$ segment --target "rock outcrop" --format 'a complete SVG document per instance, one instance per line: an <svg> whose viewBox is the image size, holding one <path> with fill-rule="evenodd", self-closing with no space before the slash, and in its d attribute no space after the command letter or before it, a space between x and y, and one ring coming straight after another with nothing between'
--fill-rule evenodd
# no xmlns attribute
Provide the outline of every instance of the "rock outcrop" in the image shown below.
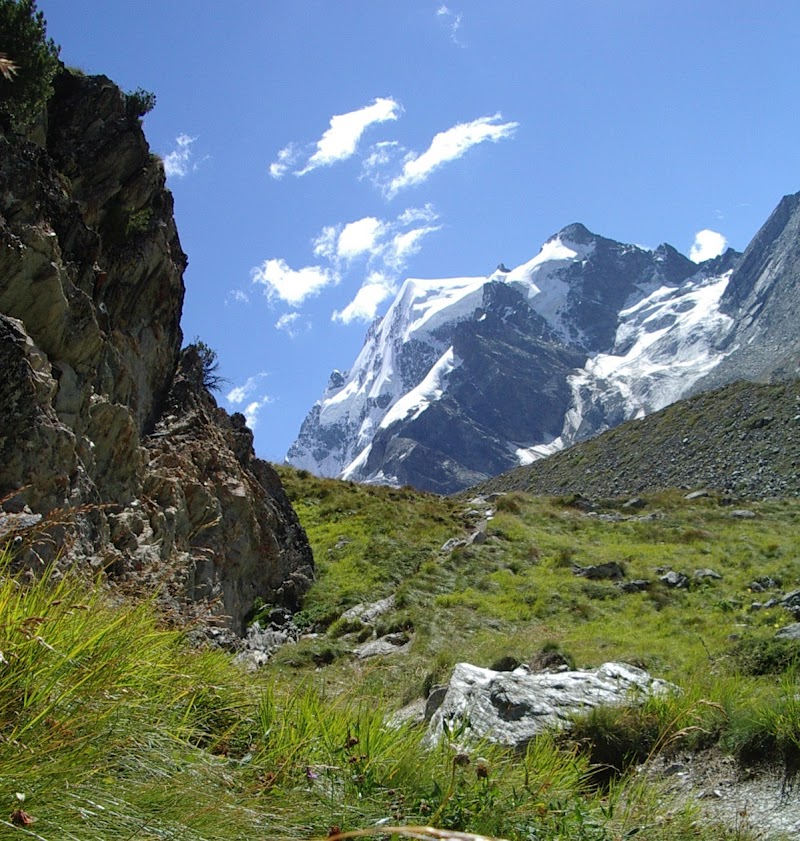
<svg viewBox="0 0 800 841"><path fill-rule="evenodd" d="M222 617L231 630L240 633L256 599L295 608L314 574L309 544L272 468L255 458L251 436L241 415L227 416L204 386L203 357L192 347L182 352L181 317L186 259L180 245L161 161L150 153L138 119L125 96L109 79L64 72L57 79L44 125L29 137L0 135L0 502L6 511L40 513L51 530L52 546L40 537L27 562L47 563L61 550L64 562L73 561L108 571L113 578L159 590L172 609L185 616L209 611Z"/></svg>
<svg viewBox="0 0 800 841"><path fill-rule="evenodd" d="M467 663L458 663L439 705L430 720L426 737L434 743L441 739L446 729L450 734L461 733L468 738L482 738L519 749L524 749L532 738L548 730L569 727L572 717L595 707L639 702L651 695L670 691L675 688L664 681L653 678L645 671L623 663L606 663L594 670L571 670L564 669L532 674L522 667L511 672L499 672L474 666Z"/></svg>

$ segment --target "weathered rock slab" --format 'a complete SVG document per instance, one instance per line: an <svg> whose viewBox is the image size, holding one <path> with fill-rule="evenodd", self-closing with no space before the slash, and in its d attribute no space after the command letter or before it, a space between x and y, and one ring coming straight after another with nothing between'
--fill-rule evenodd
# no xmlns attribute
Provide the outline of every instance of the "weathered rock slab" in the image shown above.
<svg viewBox="0 0 800 841"><path fill-rule="evenodd" d="M522 750L531 739L547 730L569 727L571 719L575 714L600 706L640 702L649 696L675 690L674 686L662 680L652 678L647 672L627 664L608 662L591 671L577 670L531 674L524 667L511 672L498 672L464 663L456 665L442 702L430 720L427 737L431 743L439 742L447 728L452 733L462 728L465 736L483 738Z"/></svg>

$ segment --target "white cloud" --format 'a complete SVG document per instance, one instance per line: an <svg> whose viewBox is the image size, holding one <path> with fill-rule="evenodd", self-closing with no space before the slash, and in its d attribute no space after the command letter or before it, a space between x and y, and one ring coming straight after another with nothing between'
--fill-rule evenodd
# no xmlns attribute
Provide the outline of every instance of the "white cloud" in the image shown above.
<svg viewBox="0 0 800 841"><path fill-rule="evenodd" d="M258 421L258 416L260 409L273 402L273 400L270 396L266 395L261 398L250 403L245 407L243 413L248 427L252 430L256 428Z"/></svg>
<svg viewBox="0 0 800 841"><path fill-rule="evenodd" d="M192 151L191 147L196 139L185 134L181 134L176 139L177 148L169 153L163 158L163 162L165 173L168 177L184 177L197 166L191 166Z"/></svg>
<svg viewBox="0 0 800 841"><path fill-rule="evenodd" d="M421 239L428 234L439 230L441 226L425 226L395 235L391 242L386 258L387 263L398 271L406 264L409 259L420 251L422 246Z"/></svg>
<svg viewBox="0 0 800 841"><path fill-rule="evenodd" d="M689 257L693 262L698 263L718 256L725 251L727 244L727 240L725 236L719 233L709 229L704 229L696 233L694 242L690 250Z"/></svg>
<svg viewBox="0 0 800 841"><path fill-rule="evenodd" d="M226 400L231 404L238 405L244 402L256 389L259 383L264 377L268 376L267 372L261 372L248 378L243 385L232 388L226 396Z"/></svg>
<svg viewBox="0 0 800 841"><path fill-rule="evenodd" d="M451 40L455 45L464 48L466 45L458 38L458 33L461 26L463 16L461 12L456 13L443 4L436 10L436 16L444 22L449 31Z"/></svg>
<svg viewBox="0 0 800 841"><path fill-rule="evenodd" d="M515 122L498 123L502 118L500 114L480 118L468 123L461 123L435 135L428 149L419 155L410 157L404 162L402 173L390 181L387 190L388 197L392 197L403 188L421 183L427 179L433 171L444 164L462 157L471 147L486 141L497 142L512 135L519 124Z"/></svg>
<svg viewBox="0 0 800 841"><path fill-rule="evenodd" d="M434 224L439 217L431 203L419 207L408 207L395 218L386 220L371 216L348 222L325 226L311 244L315 255L322 264L294 270L282 259L269 259L252 271L253 281L263 285L269 300L279 299L293 307L299 307L308 297L318 294L325 286L339 284L343 277L352 277L360 271L365 279L350 303L333 313L332 320L348 324L355 320L372 321L380 304L396 292L398 278L409 260L420 251L424 238L442 227ZM274 327L293 338L303 330L310 330L311 324L296 312L280 315Z"/></svg>
<svg viewBox="0 0 800 841"><path fill-rule="evenodd" d="M278 152L277 159L269 166L269 174L277 180L283 177L298 161L302 154L295 143L290 143Z"/></svg>
<svg viewBox="0 0 800 841"><path fill-rule="evenodd" d="M338 282L338 276L329 270L318 266L308 266L297 270L291 269L284 259L268 259L261 266L253 269L251 273L253 282L264 285L267 298L271 300L277 298L292 306L299 306L306 298L318 294L325 286Z"/></svg>
<svg viewBox="0 0 800 841"><path fill-rule="evenodd" d="M398 216L397 221L402 225L410 225L419 222L423 222L427 223L432 222L438 219L438 215L434 209L432 203L426 203L424 207L408 208Z"/></svg>
<svg viewBox="0 0 800 841"><path fill-rule="evenodd" d="M282 314L278 319L274 326L278 330L286 333L289 337L293 339L303 330L310 330L311 326L310 322L301 320L301 315L297 312Z"/></svg>
<svg viewBox="0 0 800 841"><path fill-rule="evenodd" d="M337 256L346 260L350 260L362 254L374 252L378 241L385 231L385 225L375 217L365 217L359 220L346 224L339 234L337 244Z"/></svg>
<svg viewBox="0 0 800 841"><path fill-rule="evenodd" d="M402 269L409 258L419 251L422 237L440 228L429 223L410 230L404 230L417 222L432 223L439 217L430 202L423 207L406 208L394 221L367 217L348 223L324 227L319 235L313 240L314 254L332 263L337 272L346 270L349 264L358 258L366 257L367 265L371 270L385 272L389 269L396 273Z"/></svg>
<svg viewBox="0 0 800 841"><path fill-rule="evenodd" d="M381 173L395 161L402 158L406 151L398 141L382 141L371 146L369 154L363 159L360 179L371 179L374 183Z"/></svg>
<svg viewBox="0 0 800 841"><path fill-rule="evenodd" d="M371 321L375 318L379 306L388 298L396 293L396 286L390 278L380 272L373 272L366 280L359 290L353 300L341 311L335 311L332 315L332 320L348 324L354 321Z"/></svg>
<svg viewBox="0 0 800 841"><path fill-rule="evenodd" d="M380 241L386 232L387 224L374 217L365 217L343 225L325 226L320 233L312 242L315 255L333 262L344 261L348 262L362 255L376 255L384 248Z"/></svg>
<svg viewBox="0 0 800 841"><path fill-rule="evenodd" d="M244 290L234 289L229 292L225 302L227 306L230 301L237 303L249 303L249 296Z"/></svg>
<svg viewBox="0 0 800 841"><path fill-rule="evenodd" d="M339 230L338 226L325 226L319 235L312 242L315 256L323 257L330 260L334 259L336 255Z"/></svg>
<svg viewBox="0 0 800 841"><path fill-rule="evenodd" d="M372 124L396 120L402 112L400 104L391 97L377 98L370 104L354 111L332 116L330 126L324 133L316 145L316 150L301 170L295 172L296 175L304 175L322 166L327 166L350 157L356 152L358 143L365 130Z"/></svg>

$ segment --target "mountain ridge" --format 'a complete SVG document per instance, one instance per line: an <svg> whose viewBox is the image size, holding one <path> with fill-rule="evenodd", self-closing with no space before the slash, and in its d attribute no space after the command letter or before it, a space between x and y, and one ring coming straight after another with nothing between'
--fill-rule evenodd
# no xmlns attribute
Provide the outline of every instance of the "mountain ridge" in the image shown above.
<svg viewBox="0 0 800 841"><path fill-rule="evenodd" d="M759 331L754 340L744 335L744 305L737 302L755 282L749 277L765 249L782 249L797 215L797 202L788 197L750 244L743 270L738 268L743 257L732 249L697 265L666 243L651 251L594 234L581 223L570 223L547 240L533 259L509 270L503 264L489 276L405 281L385 316L370 327L364 346L349 372L335 371L322 398L311 409L286 457L287 462L318 474L450 493L583 440L623 421L656 411L692 392L698 382L706 389L746 376L766 375L776 330L791 336L793 327L776 314L767 328L758 314L775 309L791 294L791 283L770 277L757 288L770 305L747 304ZM759 361L748 368L735 361L745 340L765 347ZM712 373L729 354L733 360L716 380Z"/></svg>

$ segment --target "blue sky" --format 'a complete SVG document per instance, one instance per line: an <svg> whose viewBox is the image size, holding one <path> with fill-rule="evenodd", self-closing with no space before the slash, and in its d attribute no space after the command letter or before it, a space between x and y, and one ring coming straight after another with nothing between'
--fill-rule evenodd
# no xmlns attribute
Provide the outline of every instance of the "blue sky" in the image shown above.
<svg viewBox="0 0 800 841"><path fill-rule="evenodd" d="M783 195L800 190L800 64L800 3L775 0L432 0L38 0L66 64L109 76L127 91L140 87L157 93L157 107L143 121L151 148L165 159L183 249L189 254L183 327L187 342L197 335L216 350L229 384L217 398L226 409L248 413L258 455L280 461L334 368L345 369L355 360L372 317L383 313L402 278L488 275L501 260L510 268L535 256L544 239L575 220L604 236L651 247L666 241L688 255L700 230L709 254L726 242L741 251Z"/></svg>

